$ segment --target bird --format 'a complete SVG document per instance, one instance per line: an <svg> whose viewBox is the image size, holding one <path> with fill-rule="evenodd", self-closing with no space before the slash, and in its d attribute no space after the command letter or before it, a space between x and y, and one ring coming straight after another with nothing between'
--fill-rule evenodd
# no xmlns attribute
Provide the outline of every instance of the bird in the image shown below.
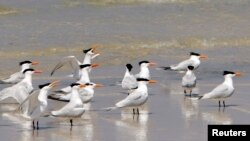
<svg viewBox="0 0 250 141"><path fill-rule="evenodd" d="M50 90L58 85L59 81L52 81L54 82L42 84L38 86L40 90L37 90L31 93L19 106L16 111L20 111L20 110L25 103L28 103L28 115L27 115L24 117L32 120L33 129L39 129L39 118L45 116L46 116L49 114L48 107L48 98L49 92ZM35 121L37 121L36 123L36 127L35 125Z"/></svg>
<svg viewBox="0 0 250 141"><path fill-rule="evenodd" d="M94 88L103 87L103 85L101 84L90 82L88 83L84 83L85 87L79 90L79 94L81 99L84 104L89 103L92 99L94 96ZM60 101L69 102L72 94L71 92L66 94L62 93L59 93L53 94L49 96L49 99L57 100Z"/></svg>
<svg viewBox="0 0 250 141"><path fill-rule="evenodd" d="M70 120L70 124L72 128L73 125L73 118L81 117L85 111L85 108L82 106L84 106L79 94L80 87L81 88L86 87L84 86L86 85L77 83L73 83L71 84L72 90L72 92L70 100L65 106L58 110L51 111L51 116L56 117L69 118Z"/></svg>
<svg viewBox="0 0 250 141"><path fill-rule="evenodd" d="M189 90L190 97L192 93L192 89L196 86L196 77L193 71L194 71L194 67L193 66L189 66L188 65L187 70L185 74L182 78L182 87L184 88L184 92L185 96L187 94L187 90Z"/></svg>
<svg viewBox="0 0 250 141"><path fill-rule="evenodd" d="M195 70L196 69L199 67L199 66L201 62L200 59L205 59L209 58L205 55L193 52L190 52L190 58L179 63L175 65L172 65L168 67L159 67L158 69L168 70L179 71L185 71L188 66L193 66Z"/></svg>
<svg viewBox="0 0 250 141"><path fill-rule="evenodd" d="M133 109L133 115L136 114L140 115L139 109L138 107L142 105L147 101L148 97L148 92L147 83L154 83L158 82L155 80L151 80L143 78L137 78L138 86L138 88L136 89L127 96L127 97L120 101L116 103L114 107L111 107L105 108L105 110L110 111L110 110L114 110L119 108L130 107L137 107L137 108L136 112L134 108Z"/></svg>
<svg viewBox="0 0 250 141"><path fill-rule="evenodd" d="M91 82L90 79L89 74L92 68L95 68L99 66L99 64L83 64L85 65L81 65L79 66L82 76L81 74L81 78L75 83L82 83L82 84ZM60 93L67 94L71 92L71 86L67 86L67 87L61 89L57 91L53 91L56 93Z"/></svg>
<svg viewBox="0 0 250 141"><path fill-rule="evenodd" d="M129 91L133 89L136 89L138 86L136 79L136 78L131 72L131 71L133 67L131 64L126 64L126 70L125 74L121 83L123 89L129 90Z"/></svg>
<svg viewBox="0 0 250 141"><path fill-rule="evenodd" d="M215 99L219 100L219 107L221 107L220 101L223 101L223 105L225 108L225 99L226 99L232 96L235 90L233 84L233 77L236 76L241 76L241 73L239 72L225 71L223 72L224 78L224 82L216 87L211 91L207 93L202 96L201 95L199 99Z"/></svg>
<svg viewBox="0 0 250 141"><path fill-rule="evenodd" d="M94 88L97 88L105 86L103 85L98 83L94 83L90 82L91 83L85 83L85 85L84 83L85 87L79 90L80 97L84 104L91 102L92 98L93 100L94 94Z"/></svg>
<svg viewBox="0 0 250 141"><path fill-rule="evenodd" d="M150 72L148 67L151 66L156 66L157 64L156 63L144 60L145 61L140 61L139 64L140 68L140 72L134 76L137 78L141 78L150 79Z"/></svg>
<svg viewBox="0 0 250 141"><path fill-rule="evenodd" d="M21 70L11 75L7 78L0 80L0 84L15 84L21 81L24 77L23 71L26 69L31 68L32 65L36 65L40 63L36 61L32 61L26 60L19 63L19 64L21 68Z"/></svg>
<svg viewBox="0 0 250 141"><path fill-rule="evenodd" d="M2 101L8 98L12 98L14 99L20 104L32 93L34 89L32 83L32 74L36 73L34 74L42 73L42 71L31 69L33 68L31 68L24 70L23 73L25 76L23 80L16 84L10 87L4 88L4 89L0 91L0 101ZM25 104L23 110L23 114L26 115L28 114L28 109L27 104Z"/></svg>
<svg viewBox="0 0 250 141"><path fill-rule="evenodd" d="M81 77L81 72L79 68L80 65L89 64L91 64L91 60L95 58L101 54L99 52L98 54L96 50L99 46L98 47L97 45L93 47L85 50L83 50L83 52L85 55L83 62L81 62L74 56L67 56L61 59L59 63L55 66L51 72L51 77L55 72L56 71L62 67L66 64L70 64L70 65L74 71L75 72L71 75L68 76L73 77L77 79L78 81Z"/></svg>

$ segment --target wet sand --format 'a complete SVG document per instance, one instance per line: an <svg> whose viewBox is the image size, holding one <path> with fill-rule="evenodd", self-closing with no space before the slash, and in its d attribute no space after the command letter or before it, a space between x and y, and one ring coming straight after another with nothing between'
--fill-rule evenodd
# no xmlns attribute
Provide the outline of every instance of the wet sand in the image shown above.
<svg viewBox="0 0 250 141"><path fill-rule="evenodd" d="M56 79L61 81L60 87L66 86L76 80L65 77L70 71L69 67L62 68L53 77L49 76L50 71L62 56L74 55L81 60L83 56L81 51L96 43L103 45L99 50L102 54L92 62L103 65L91 72L91 80L96 83L101 83L106 86L96 90L92 105L85 105L91 110L85 113L81 119L75 120L72 130L68 121L64 119L48 118L40 118L40 130L34 132L31 127L31 122L9 112L15 108L16 104L0 104L0 132L1 140L19 140L24 141L61 140L114 141L119 140L156 141L196 141L207 140L207 124L249 124L250 110L249 81L250 59L249 55L250 49L248 24L249 20L249 2L245 0L214 2L198 0L188 3L180 1L163 3L154 2L134 4L133 2L121 3L101 1L99 4L93 3L85 5L90 1L72 1L37 1L23 0L23 2L3 0L0 4L20 12L14 14L0 15L0 30L5 34L0 34L0 55L1 63L0 74L2 78L19 69L17 65L19 61L28 59L40 61L39 65L34 67L43 70L43 74L34 76L34 86ZM138 62L142 60L151 60L157 62L159 66L165 66L176 63L187 58L190 51L195 51L208 55L209 59L203 61L196 73L198 83L194 93L202 95L210 90L223 81L222 70L243 71L243 76L239 78L234 78L235 94L226 101L227 108L219 108L217 101L209 100L199 101L195 98L184 97L180 84L182 75L175 72L161 71L151 68L151 76L159 83L149 86L149 98L146 104L141 108L142 114L134 117L130 108L107 112L97 110L106 107L112 106L118 101L127 96L120 86L109 86L121 80L125 70L124 65L129 62L135 66L133 73L139 72ZM50 101L50 109L58 109L66 103ZM9 86L1 84L0 89Z"/></svg>
<svg viewBox="0 0 250 141"><path fill-rule="evenodd" d="M183 96L183 91L180 85L182 75L174 72L162 71L151 69L152 78L159 82L149 86L149 98L147 103L141 108L142 114L138 116L132 116L132 110L128 108L109 112L96 110L111 106L126 96L125 91L119 86L108 86L121 80L124 72L124 66L120 65L114 66L103 66L92 71L91 75L92 81L104 84L106 86L96 90L94 100L89 107L91 111L85 113L82 118L74 122L75 125L71 130L69 120L49 118L41 118L40 123L40 130L34 132L31 127L31 122L23 119L12 114L2 113L0 120L0 127L1 138L11 140L65 140L143 140L168 140L175 141L186 140L195 141L206 140L207 136L207 124L249 124L250 111L248 87L249 87L249 63L237 64L231 64L225 59L216 54L217 50L209 51L202 50L207 53L211 59L202 62L201 66L197 72L198 84L194 92L196 94L202 94L209 91L224 80L220 72L224 69L235 70L241 70L245 74L240 78L235 78L235 93L230 99L226 101L227 108L219 108L217 101L207 100L199 101L195 98L191 98ZM56 77L49 78L46 73L41 76L34 76L35 85L46 82L52 79L60 78L62 87L74 81L73 79L67 79L60 76L68 72L61 70ZM151 56L148 56L142 59L154 60L159 64L168 64L180 60L180 58ZM50 109L57 109L66 103L50 101ZM1 104L1 110L5 110L12 107L12 110L15 105ZM138 71L137 60L133 61L135 66L134 74ZM240 55L242 50L237 51L230 49L236 55ZM216 58L218 59L216 64L213 63ZM223 49L228 51L228 48Z"/></svg>

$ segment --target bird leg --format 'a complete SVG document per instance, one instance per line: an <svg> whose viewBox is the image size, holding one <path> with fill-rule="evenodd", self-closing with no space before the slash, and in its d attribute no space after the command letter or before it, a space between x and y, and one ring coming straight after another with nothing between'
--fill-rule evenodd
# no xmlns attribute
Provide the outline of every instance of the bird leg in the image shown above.
<svg viewBox="0 0 250 141"><path fill-rule="evenodd" d="M220 106L220 99L219 101L219 108Z"/></svg>
<svg viewBox="0 0 250 141"><path fill-rule="evenodd" d="M33 125L33 131L35 128L35 123L34 119L32 123Z"/></svg>
<svg viewBox="0 0 250 141"><path fill-rule="evenodd" d="M39 122L37 120L37 129L39 129Z"/></svg>
<svg viewBox="0 0 250 141"><path fill-rule="evenodd" d="M133 115L135 115L135 109L133 107Z"/></svg>
<svg viewBox="0 0 250 141"><path fill-rule="evenodd" d="M225 108L225 101L223 99L223 105Z"/></svg>
<svg viewBox="0 0 250 141"><path fill-rule="evenodd" d="M137 112L138 116L140 113L139 112L139 108L137 108Z"/></svg>
<svg viewBox="0 0 250 141"><path fill-rule="evenodd" d="M184 93L186 96L186 89L184 89Z"/></svg>
<svg viewBox="0 0 250 141"><path fill-rule="evenodd" d="M73 121L74 120L70 119L71 128L73 125Z"/></svg>
<svg viewBox="0 0 250 141"><path fill-rule="evenodd" d="M190 91L190 98L192 93L192 88Z"/></svg>

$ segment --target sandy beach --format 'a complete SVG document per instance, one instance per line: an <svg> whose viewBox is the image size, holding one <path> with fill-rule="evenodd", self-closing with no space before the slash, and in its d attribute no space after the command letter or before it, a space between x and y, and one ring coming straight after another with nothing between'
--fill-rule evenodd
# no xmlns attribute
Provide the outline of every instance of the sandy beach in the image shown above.
<svg viewBox="0 0 250 141"><path fill-rule="evenodd" d="M0 103L0 132L1 140L15 141L72 140L101 141L133 140L140 141L207 141L207 124L214 124L249 124L250 110L249 80L250 60L250 38L249 21L250 4L248 0L223 0L218 2L206 0L158 0L130 0L122 2L117 0L102 0L98 1L78 0L20 0L1 0L0 5L0 78L4 78L13 72L19 70L18 62L25 60L33 60L41 62L35 68L43 70L43 74L34 76L33 83L37 90L37 85L54 80L61 80L59 89L76 81L65 76L71 73L70 67L63 67L51 77L49 73L61 58L68 55L73 55L82 60L84 56L82 50L90 47L94 44L102 45L98 50L101 54L93 62L101 65L90 73L91 81L105 85L95 90L95 95L91 104L85 105L89 110L81 118L75 121L75 125L71 128L68 120L46 117L42 117L40 121L40 128L37 132L32 129L32 123L10 112L18 105ZM130 63L134 66L133 73L139 72L138 62L144 60L154 61L160 66L167 66L188 58L191 51L208 55L208 60L202 60L201 65L195 73L198 79L194 93L200 95L208 92L223 81L222 71L226 70L243 72L243 76L234 78L235 93L230 99L226 100L227 107L223 108L218 108L218 101L208 100L199 100L195 98L185 97L181 85L182 74L176 72L159 70L150 67L151 76L159 82L149 86L149 98L146 104L141 107L142 113L138 116L132 114L131 107L107 112L98 109L112 106L117 102L127 96L121 86L114 86L117 82L121 81L125 71L125 64ZM66 103L49 100L49 106L51 110L61 108ZM0 90L6 87L11 85L0 85Z"/></svg>

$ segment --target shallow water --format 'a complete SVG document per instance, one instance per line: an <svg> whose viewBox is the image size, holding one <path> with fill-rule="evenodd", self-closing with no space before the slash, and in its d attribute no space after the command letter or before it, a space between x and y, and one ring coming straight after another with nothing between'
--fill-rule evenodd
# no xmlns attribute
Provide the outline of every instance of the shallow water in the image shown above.
<svg viewBox="0 0 250 141"><path fill-rule="evenodd" d="M160 140L181 141L179 140L198 141L207 140L207 124L249 124L250 110L250 101L248 92L249 82L250 59L249 55L250 49L249 10L250 2L246 0L223 0L219 1L203 0L130 0L125 1L111 0L42 0L1 0L0 5L0 13L12 9L15 13L0 14L0 57L1 61L0 76L5 77L18 69L18 62L25 59L37 60L41 64L34 67L43 70L43 74L34 76L34 86L56 79L61 80L61 88L75 81L64 76L70 73L69 67L62 68L53 77L49 76L50 71L60 58L67 55L74 55L81 60L83 58L82 51L94 44L101 44L99 50L102 54L93 61L102 65L91 72L91 81L101 83L106 86L96 90L94 99L90 106L91 111L84 114L82 118L74 121L75 125L71 130L67 119L41 118L40 122L41 130L33 131L31 127L31 122L10 113L6 112L0 114L0 130L1 140L57 140L110 140L136 140L141 141ZM157 62L159 66L173 64L187 58L190 51L195 51L209 55L209 60L203 60L202 64L196 74L198 78L198 85L194 93L201 94L207 92L223 81L222 70L243 71L243 77L234 79L236 91L232 98L226 101L228 107L219 109L216 101L199 101L184 96L180 83L181 74L151 69L152 78L158 80L157 84L149 86L150 95L147 104L142 107L142 114L138 116L133 116L130 109L119 110L108 112L95 110L105 107L109 107L126 96L120 86L108 86L121 80L124 72L124 64L130 62L135 66L133 73L139 72L138 62L142 60L151 60ZM12 104L0 104L1 111L9 111L15 109L16 105ZM61 107L64 103L49 101L51 110ZM7 86L1 85L1 89Z"/></svg>

